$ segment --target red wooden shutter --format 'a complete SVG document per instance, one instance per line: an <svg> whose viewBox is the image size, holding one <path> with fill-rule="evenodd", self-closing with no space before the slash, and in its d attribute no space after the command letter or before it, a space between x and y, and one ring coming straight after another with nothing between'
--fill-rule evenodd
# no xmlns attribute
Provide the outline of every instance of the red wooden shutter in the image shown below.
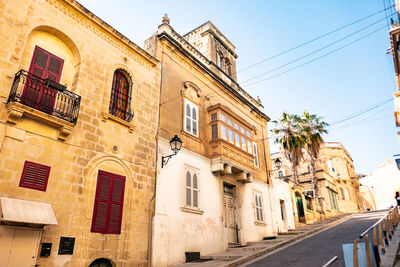
<svg viewBox="0 0 400 267"><path fill-rule="evenodd" d="M35 49L34 54L32 59L30 68L29 72L41 78L44 78L46 66L47 66L47 62L49 57L47 53L43 50L36 46Z"/></svg>
<svg viewBox="0 0 400 267"><path fill-rule="evenodd" d="M36 45L29 70L29 72L43 79L49 78L54 81L58 83L60 80L64 61L60 58L43 49Z"/></svg>
<svg viewBox="0 0 400 267"><path fill-rule="evenodd" d="M116 175L113 179L112 192L112 194L110 204L110 212L108 228L108 233L113 234L120 234L121 230L122 215L124 195L125 177Z"/></svg>
<svg viewBox="0 0 400 267"><path fill-rule="evenodd" d="M107 234L119 234L121 230L122 214L124 194L125 178L126 177L99 170L97 184L95 199L92 222L91 232L95 232Z"/></svg>
<svg viewBox="0 0 400 267"><path fill-rule="evenodd" d="M50 171L50 167L45 165L40 164L28 161L25 161L25 162L19 186L22 187L40 190L42 191L46 191L48 179Z"/></svg>
<svg viewBox="0 0 400 267"><path fill-rule="evenodd" d="M28 75L21 98L21 103L35 108L49 114L52 114L57 93L57 90L46 86L40 79L35 78L32 74L42 79L46 79L48 78L58 83L60 81L62 69L64 61L60 58L37 46L36 45L31 62Z"/></svg>

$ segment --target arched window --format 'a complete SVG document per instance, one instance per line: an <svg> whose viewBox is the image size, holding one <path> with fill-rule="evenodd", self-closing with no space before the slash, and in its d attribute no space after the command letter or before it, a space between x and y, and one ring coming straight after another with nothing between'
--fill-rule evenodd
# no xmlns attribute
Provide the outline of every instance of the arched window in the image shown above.
<svg viewBox="0 0 400 267"><path fill-rule="evenodd" d="M340 189L342 200L346 200L345 195L343 189L344 188L340 188Z"/></svg>
<svg viewBox="0 0 400 267"><path fill-rule="evenodd" d="M117 69L114 73L110 102L109 110L110 114L115 116L123 120L130 122L133 117L133 112L131 112L130 104L131 98L131 88L132 82L130 77L128 73L121 69Z"/></svg>
<svg viewBox="0 0 400 267"><path fill-rule="evenodd" d="M112 265L109 260L108 260L104 258L100 258L98 259L97 259L91 263L89 267L112 267Z"/></svg>
<svg viewBox="0 0 400 267"><path fill-rule="evenodd" d="M344 189L345 194L345 198L346 200L350 200L350 197L349 192L347 188Z"/></svg>
<svg viewBox="0 0 400 267"><path fill-rule="evenodd" d="M217 64L220 69L224 69L224 58L222 54L223 53L217 52L217 53Z"/></svg>
<svg viewBox="0 0 400 267"><path fill-rule="evenodd" d="M199 206L199 193L198 174L194 170L188 169L187 168L186 175L186 207L191 208L198 208Z"/></svg>
<svg viewBox="0 0 400 267"><path fill-rule="evenodd" d="M255 200L254 204L256 217L256 221L264 221L263 216L263 204L261 195L262 194L257 192L257 193L254 194Z"/></svg>
<svg viewBox="0 0 400 267"><path fill-rule="evenodd" d="M226 58L225 59L225 72L229 75L233 74L231 72L231 65L230 61Z"/></svg>
<svg viewBox="0 0 400 267"><path fill-rule="evenodd" d="M185 132L189 133L197 137L198 137L198 106L192 102L186 99L185 100L185 109L184 128Z"/></svg>

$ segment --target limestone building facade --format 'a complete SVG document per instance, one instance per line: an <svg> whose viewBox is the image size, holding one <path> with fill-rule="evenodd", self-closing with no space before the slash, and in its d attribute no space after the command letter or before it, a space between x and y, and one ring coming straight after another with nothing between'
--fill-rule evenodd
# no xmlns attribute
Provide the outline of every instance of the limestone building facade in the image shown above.
<svg viewBox="0 0 400 267"><path fill-rule="evenodd" d="M148 252L149 208L154 189L156 150L155 138L157 129L160 82L160 63L146 52L74 0L53 0L33 1L23 0L19 1L0 1L0 166L0 266L147 266Z"/></svg>
<svg viewBox="0 0 400 267"><path fill-rule="evenodd" d="M266 124L270 120L264 112L262 104L243 90L236 81L236 55L234 45L209 21L182 36L170 26L169 19L166 15L156 33L145 41L145 49L162 63L162 83L160 102L160 120L158 140L158 158L171 154L169 142L173 136L178 135L183 142L181 150L164 165L159 161L157 167L156 197L152 236L152 266L164 266L185 262L190 252L197 252L202 255L225 250L230 245L238 245L258 240L277 232L279 226L272 221L271 182L268 178L269 160L268 133Z"/></svg>
<svg viewBox="0 0 400 267"><path fill-rule="evenodd" d="M283 163L283 168L277 176L286 181L290 186L292 194L292 201L294 217L297 224L302 223L309 223L321 220L321 219L337 215L341 213L354 212L366 210L367 206L371 209L371 205L367 205L363 204L364 200L360 193L360 184L354 169L353 161L350 155L340 142L326 142L321 145L316 171L318 195L313 190L308 160L304 157L298 168L299 179L299 184L294 184L289 165L282 156L278 152L276 155L272 154L272 159L279 158ZM317 196L317 201L314 200Z"/></svg>

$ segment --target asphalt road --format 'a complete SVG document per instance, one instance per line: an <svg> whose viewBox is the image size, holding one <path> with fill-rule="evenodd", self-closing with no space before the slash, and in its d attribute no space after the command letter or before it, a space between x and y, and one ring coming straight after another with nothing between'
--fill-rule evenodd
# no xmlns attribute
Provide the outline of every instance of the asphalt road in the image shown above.
<svg viewBox="0 0 400 267"><path fill-rule="evenodd" d="M347 243L351 243L362 233L388 212L389 211L376 211L374 212L369 212L357 215L346 221L328 229L302 240L301 241L276 252L271 254L267 254L264 258L255 260L245 265L246 266L257 267L266 267L281 266L294 267L320 267L324 265L335 256L339 258L328 267L334 267L345 266L342 248L342 244Z"/></svg>

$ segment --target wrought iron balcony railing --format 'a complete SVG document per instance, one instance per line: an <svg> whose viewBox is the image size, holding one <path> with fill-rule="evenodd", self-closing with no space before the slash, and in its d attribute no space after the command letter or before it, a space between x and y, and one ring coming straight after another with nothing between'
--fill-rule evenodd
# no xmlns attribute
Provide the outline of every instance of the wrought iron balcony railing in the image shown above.
<svg viewBox="0 0 400 267"><path fill-rule="evenodd" d="M65 86L48 79L42 79L35 75L24 70L21 70L16 73L10 93L7 103L13 102L17 102L61 119L71 123L76 124L79 112L81 96L67 90Z"/></svg>

